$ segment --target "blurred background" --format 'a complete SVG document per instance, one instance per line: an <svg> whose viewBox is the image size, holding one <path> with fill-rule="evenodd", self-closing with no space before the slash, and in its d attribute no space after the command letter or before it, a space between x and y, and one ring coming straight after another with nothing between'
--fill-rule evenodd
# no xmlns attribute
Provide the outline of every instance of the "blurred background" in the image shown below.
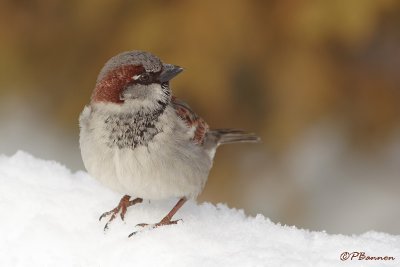
<svg viewBox="0 0 400 267"><path fill-rule="evenodd" d="M400 168L400 2L395 0L309 1L251 1L247 0L201 1L52 0L2 0L0 5L0 153L10 155L19 150L24 150L38 157L57 160L73 170L83 169L78 143L78 117L84 105L88 103L99 70L110 57L122 51L137 49L151 51L166 62L183 66L186 71L171 83L175 94L183 99L214 128L241 127L262 136L262 144L242 144L220 147L206 188L198 201L223 202L232 207L241 208L251 215L262 213L273 221L314 230L325 230L331 233L361 233L370 229L399 234Z"/></svg>

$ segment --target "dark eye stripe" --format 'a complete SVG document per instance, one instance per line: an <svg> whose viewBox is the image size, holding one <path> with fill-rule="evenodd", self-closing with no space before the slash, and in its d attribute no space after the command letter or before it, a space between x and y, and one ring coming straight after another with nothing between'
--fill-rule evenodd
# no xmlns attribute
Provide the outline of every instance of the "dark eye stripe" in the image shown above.
<svg viewBox="0 0 400 267"><path fill-rule="evenodd" d="M156 82L156 78L154 73L143 72L137 81L138 84L148 85L149 84L154 83Z"/></svg>

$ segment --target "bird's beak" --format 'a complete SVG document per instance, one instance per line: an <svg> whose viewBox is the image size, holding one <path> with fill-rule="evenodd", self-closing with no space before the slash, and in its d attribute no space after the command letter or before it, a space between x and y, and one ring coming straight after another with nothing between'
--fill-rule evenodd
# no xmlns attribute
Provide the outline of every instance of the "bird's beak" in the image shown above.
<svg viewBox="0 0 400 267"><path fill-rule="evenodd" d="M180 67L175 65L169 64L163 64L163 69L159 77L159 81L162 83L167 82L176 76L181 72L183 71L183 68Z"/></svg>

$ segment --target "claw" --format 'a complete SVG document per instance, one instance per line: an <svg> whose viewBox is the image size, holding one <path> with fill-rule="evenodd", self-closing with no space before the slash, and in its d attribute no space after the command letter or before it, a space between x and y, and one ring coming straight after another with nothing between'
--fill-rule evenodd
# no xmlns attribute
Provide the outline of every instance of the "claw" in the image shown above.
<svg viewBox="0 0 400 267"><path fill-rule="evenodd" d="M145 227L149 225L150 224L145 223L141 223L136 225L138 227Z"/></svg>
<svg viewBox="0 0 400 267"><path fill-rule="evenodd" d="M100 221L107 216L113 213L114 213L113 215L119 211L119 209L115 208L114 209L107 212L105 212L99 217L99 221Z"/></svg>
<svg viewBox="0 0 400 267"><path fill-rule="evenodd" d="M104 213L100 216L99 221L100 221L107 216L111 215L110 219L107 222L104 227L104 231L105 231L110 227L108 227L110 222L114 220L119 212L120 212L120 216L122 221L124 221L124 218L128 207L133 205L137 203L141 203L143 201L141 198L137 198L133 200L129 201L130 197L129 195L124 195L121 199L117 207L109 211Z"/></svg>
<svg viewBox="0 0 400 267"><path fill-rule="evenodd" d="M128 239L129 238L135 235L148 229L153 229L157 227L156 224L152 224L140 223L142 224L138 224L135 226L143 227L142 229L135 231L128 235Z"/></svg>
<svg viewBox="0 0 400 267"><path fill-rule="evenodd" d="M134 231L136 232L132 232L132 233L128 235L128 238L132 237L132 236L137 234L139 231Z"/></svg>

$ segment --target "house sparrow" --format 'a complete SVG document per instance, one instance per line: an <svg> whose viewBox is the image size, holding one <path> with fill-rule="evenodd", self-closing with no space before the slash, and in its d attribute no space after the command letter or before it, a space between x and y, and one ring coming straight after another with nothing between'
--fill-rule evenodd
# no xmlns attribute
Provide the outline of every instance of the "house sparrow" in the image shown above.
<svg viewBox="0 0 400 267"><path fill-rule="evenodd" d="M128 207L141 202L145 199L154 200L175 197L180 199L170 212L159 222L150 226L155 227L178 223L171 218L187 200L196 198L202 191L207 180L216 149L221 144L240 142L255 142L260 140L257 136L240 130L226 129L211 130L205 121L195 113L187 104L173 96L168 82L182 71L181 67L164 63L153 54L142 51L127 51L112 57L101 70L91 97L90 104L85 107L80 116L80 145L83 162L89 174L111 189L124 194L118 206L112 210L103 214L99 219L112 215L103 229L108 229L108 224L120 214L122 221ZM138 224L143 227L149 224ZM137 197L130 201L131 196Z"/></svg>

